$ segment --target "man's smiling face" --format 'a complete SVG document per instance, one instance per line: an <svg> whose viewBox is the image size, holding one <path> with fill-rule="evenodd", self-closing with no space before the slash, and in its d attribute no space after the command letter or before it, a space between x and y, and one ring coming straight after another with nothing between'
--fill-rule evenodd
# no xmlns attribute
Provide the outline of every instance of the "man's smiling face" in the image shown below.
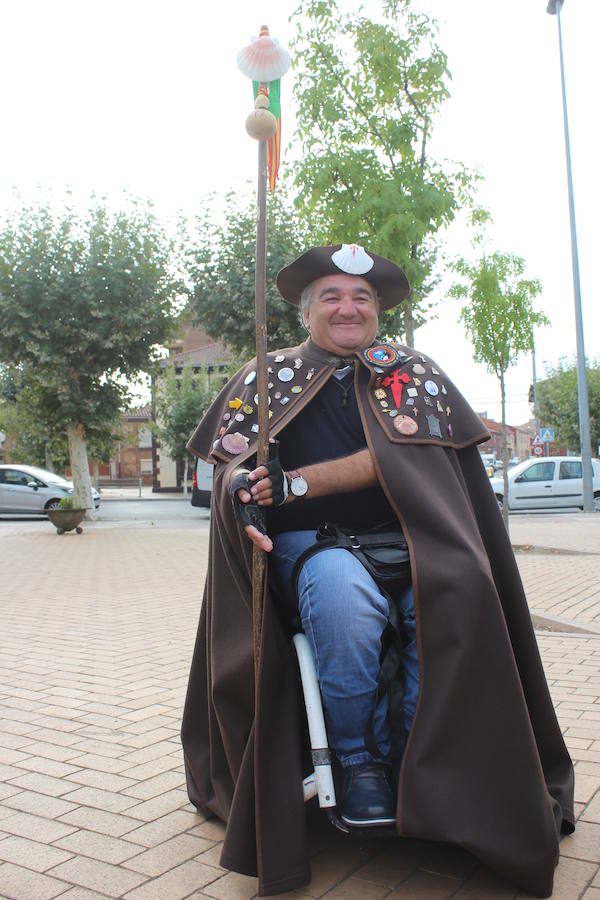
<svg viewBox="0 0 600 900"><path fill-rule="evenodd" d="M364 278L346 274L336 274L316 279L311 285L311 302L304 315L304 320L314 342L322 348L338 355L344 356L369 346L376 336L378 327L378 304L374 289Z"/></svg>

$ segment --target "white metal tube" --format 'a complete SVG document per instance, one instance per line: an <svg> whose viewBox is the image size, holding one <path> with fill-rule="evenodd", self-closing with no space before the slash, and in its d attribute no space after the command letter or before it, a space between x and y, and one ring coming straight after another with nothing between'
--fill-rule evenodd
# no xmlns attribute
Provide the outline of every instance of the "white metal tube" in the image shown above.
<svg viewBox="0 0 600 900"><path fill-rule="evenodd" d="M312 651L306 636L302 633L298 633L292 638L297 655L305 702L311 747L312 750L325 750L328 746L327 736L320 691ZM303 785L305 802L317 793L319 800L319 806L323 808L336 806L336 798L331 765L326 763L315 765L314 775L305 779ZM316 792L314 786L316 780Z"/></svg>

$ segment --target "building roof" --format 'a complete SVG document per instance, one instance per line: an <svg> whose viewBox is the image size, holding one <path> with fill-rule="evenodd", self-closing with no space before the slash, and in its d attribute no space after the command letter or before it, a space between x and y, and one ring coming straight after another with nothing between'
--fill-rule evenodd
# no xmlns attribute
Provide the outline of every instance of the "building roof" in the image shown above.
<svg viewBox="0 0 600 900"><path fill-rule="evenodd" d="M122 414L121 418L128 420L150 420L152 417L152 408L150 403L143 406L126 410Z"/></svg>

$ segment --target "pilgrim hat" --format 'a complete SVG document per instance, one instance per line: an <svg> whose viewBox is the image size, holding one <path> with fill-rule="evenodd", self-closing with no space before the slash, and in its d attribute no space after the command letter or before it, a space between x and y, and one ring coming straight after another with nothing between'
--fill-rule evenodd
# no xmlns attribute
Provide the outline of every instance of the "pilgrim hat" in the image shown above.
<svg viewBox="0 0 600 900"><path fill-rule="evenodd" d="M363 278L377 290L383 310L391 309L411 296L411 289L405 274L400 267L387 258L366 252L363 248L355 244L338 244L311 248L291 263L280 270L276 278L276 285L283 298L292 305L299 305L302 291L313 281L324 276L345 273Z"/></svg>

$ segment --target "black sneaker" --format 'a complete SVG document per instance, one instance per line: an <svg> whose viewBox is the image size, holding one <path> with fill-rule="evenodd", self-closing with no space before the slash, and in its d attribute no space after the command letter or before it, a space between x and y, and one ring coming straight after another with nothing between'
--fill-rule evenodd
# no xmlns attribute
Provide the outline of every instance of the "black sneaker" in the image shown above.
<svg viewBox="0 0 600 900"><path fill-rule="evenodd" d="M367 762L357 765L343 768L343 776L341 806L341 819L345 824L355 827L388 826L396 824L396 804L394 794L388 779L387 767L380 763Z"/></svg>

